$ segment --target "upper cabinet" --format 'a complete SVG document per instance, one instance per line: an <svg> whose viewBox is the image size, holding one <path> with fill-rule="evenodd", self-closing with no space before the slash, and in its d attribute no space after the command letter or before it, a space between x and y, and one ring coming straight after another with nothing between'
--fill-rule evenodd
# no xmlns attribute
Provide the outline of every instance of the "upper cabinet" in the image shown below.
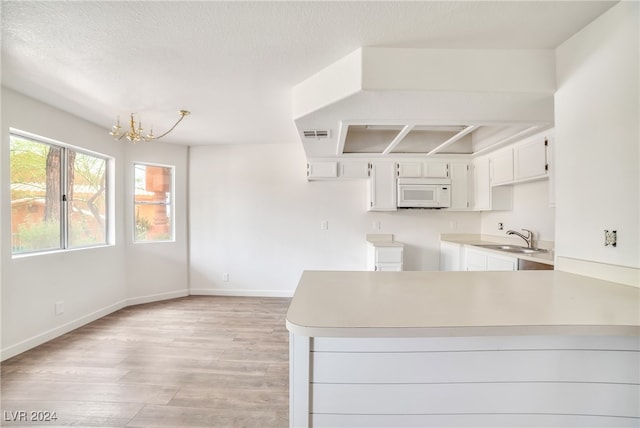
<svg viewBox="0 0 640 428"><path fill-rule="evenodd" d="M478 211L499 210L512 210L512 186L492 186L491 179L491 160L489 156L483 156L474 159L473 164L473 209Z"/></svg>
<svg viewBox="0 0 640 428"><path fill-rule="evenodd" d="M396 165L397 173L397 177L402 178L449 178L449 164L446 162L435 162L398 162Z"/></svg>
<svg viewBox="0 0 640 428"><path fill-rule="evenodd" d="M507 148L497 152L490 157L490 181L492 186L511 183L513 182L514 178L513 148Z"/></svg>
<svg viewBox="0 0 640 428"><path fill-rule="evenodd" d="M539 137L514 147L514 180L518 181L546 176L548 167L547 158L547 146L548 142L547 137Z"/></svg>
<svg viewBox="0 0 640 428"><path fill-rule="evenodd" d="M397 211L396 196L395 163L387 161L373 161L369 164L370 168L370 177L368 191L368 211Z"/></svg>
<svg viewBox="0 0 640 428"><path fill-rule="evenodd" d="M336 178L338 175L338 162L324 162L311 162L307 163L307 175L308 179Z"/></svg>
<svg viewBox="0 0 640 428"><path fill-rule="evenodd" d="M507 184L511 184L548 178L549 167L548 166L548 143L551 132L537 134L507 148L499 150L489 156L490 160L490 180L491 186L498 186Z"/></svg>
<svg viewBox="0 0 640 428"><path fill-rule="evenodd" d="M449 166L449 170L451 181L451 204L449 210L467 210L472 209L472 199L471 197L473 192L471 168L470 162L464 161L458 161L456 162L452 162Z"/></svg>
<svg viewBox="0 0 640 428"><path fill-rule="evenodd" d="M339 162L339 177L345 179L353 179L368 178L369 174L369 163L366 161L346 161L344 162Z"/></svg>

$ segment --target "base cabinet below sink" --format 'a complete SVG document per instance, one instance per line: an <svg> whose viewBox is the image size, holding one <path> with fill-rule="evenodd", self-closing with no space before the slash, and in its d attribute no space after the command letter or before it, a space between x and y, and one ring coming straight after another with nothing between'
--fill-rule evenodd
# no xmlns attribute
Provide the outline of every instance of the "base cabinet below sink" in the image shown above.
<svg viewBox="0 0 640 428"><path fill-rule="evenodd" d="M467 248L465 250L465 271L513 271L517 270L518 264L518 259L515 257L504 256L484 251Z"/></svg>

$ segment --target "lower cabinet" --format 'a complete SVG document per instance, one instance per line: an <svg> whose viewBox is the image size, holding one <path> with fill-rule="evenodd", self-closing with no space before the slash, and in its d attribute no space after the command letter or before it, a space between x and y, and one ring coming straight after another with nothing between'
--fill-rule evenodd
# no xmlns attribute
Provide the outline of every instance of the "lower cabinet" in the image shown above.
<svg viewBox="0 0 640 428"><path fill-rule="evenodd" d="M369 243L367 262L368 263L367 270L374 271L403 271L403 246L377 246Z"/></svg>
<svg viewBox="0 0 640 428"><path fill-rule="evenodd" d="M475 249L465 248L464 253L464 270L469 271L514 271L518 269L518 261L517 257L512 257L500 255L490 252Z"/></svg>
<svg viewBox="0 0 640 428"><path fill-rule="evenodd" d="M441 241L440 246L440 260L439 267L440 271L457 271L464 270L462 264L464 256L464 247L460 244L445 241Z"/></svg>

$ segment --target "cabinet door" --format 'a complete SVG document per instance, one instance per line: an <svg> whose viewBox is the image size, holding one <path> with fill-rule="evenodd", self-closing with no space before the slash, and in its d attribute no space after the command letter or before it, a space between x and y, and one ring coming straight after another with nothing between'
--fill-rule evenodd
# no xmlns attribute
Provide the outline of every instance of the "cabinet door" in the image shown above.
<svg viewBox="0 0 640 428"><path fill-rule="evenodd" d="M368 162L363 161L359 162L352 161L354 162L340 162L339 168L340 174L340 178L348 179L352 179L367 178L369 173Z"/></svg>
<svg viewBox="0 0 640 428"><path fill-rule="evenodd" d="M368 211L397 211L396 196L396 188L395 165L393 162L380 162L371 162L371 173L369 187L369 202Z"/></svg>
<svg viewBox="0 0 640 428"><path fill-rule="evenodd" d="M461 253L463 247L459 244L449 242L441 241L440 246L440 262L439 266L441 271L459 271L462 269L461 262Z"/></svg>
<svg viewBox="0 0 640 428"><path fill-rule="evenodd" d="M491 156L491 186L512 182L514 178L513 169L513 148L508 148L510 149L503 150Z"/></svg>
<svg viewBox="0 0 640 428"><path fill-rule="evenodd" d="M337 177L337 162L308 162L308 168L307 173L308 179L327 178L333 178Z"/></svg>
<svg viewBox="0 0 640 428"><path fill-rule="evenodd" d="M539 136L528 142L520 144L514 147L514 180L522 180L547 176L547 139L543 136Z"/></svg>
<svg viewBox="0 0 640 428"><path fill-rule="evenodd" d="M487 271L513 271L517 270L517 258L505 257L498 256L494 255L487 255Z"/></svg>
<svg viewBox="0 0 640 428"><path fill-rule="evenodd" d="M445 178L449 177L449 164L445 162L428 162L424 164L424 171L423 176L429 178Z"/></svg>
<svg viewBox="0 0 640 428"><path fill-rule="evenodd" d="M422 177L423 169L423 164L420 162L401 162L397 164L397 176L401 178L418 178Z"/></svg>
<svg viewBox="0 0 640 428"><path fill-rule="evenodd" d="M470 177L469 164L466 162L462 163L451 163L450 167L451 185L451 204L449 210L466 210L470 208L470 184L469 175Z"/></svg>
<svg viewBox="0 0 640 428"><path fill-rule="evenodd" d="M487 267L487 255L483 252L466 248L464 252L464 256L465 262L464 267L466 271L486 271Z"/></svg>
<svg viewBox="0 0 640 428"><path fill-rule="evenodd" d="M474 210L491 210L490 165L489 157L485 157L487 156L474 159Z"/></svg>
<svg viewBox="0 0 640 428"><path fill-rule="evenodd" d="M549 177L548 189L549 193L549 207L556 207L555 192L555 177L556 173L555 170L556 164L555 166L554 152L555 148L553 136L550 136L547 141L548 141L547 148L547 154L548 168L547 173Z"/></svg>

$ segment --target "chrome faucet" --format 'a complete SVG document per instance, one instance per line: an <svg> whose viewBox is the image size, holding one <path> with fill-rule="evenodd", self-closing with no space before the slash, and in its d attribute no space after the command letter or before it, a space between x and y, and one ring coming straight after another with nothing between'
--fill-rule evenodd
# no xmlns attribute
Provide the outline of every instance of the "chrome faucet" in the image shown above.
<svg viewBox="0 0 640 428"><path fill-rule="evenodd" d="M508 235L512 235L513 234L518 236L522 238L527 244L527 248L533 248L533 232L529 230L525 229L520 229L527 233L527 237L522 234L513 230L509 230L505 233Z"/></svg>

